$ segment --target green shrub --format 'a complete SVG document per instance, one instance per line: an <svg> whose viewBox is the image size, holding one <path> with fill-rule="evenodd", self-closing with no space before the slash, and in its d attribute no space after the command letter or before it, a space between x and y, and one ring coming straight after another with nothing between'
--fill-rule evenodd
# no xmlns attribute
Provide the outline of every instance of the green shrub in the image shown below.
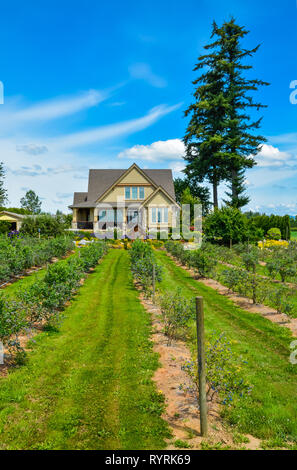
<svg viewBox="0 0 297 470"><path fill-rule="evenodd" d="M53 216L49 214L41 214L43 215L28 216L23 219L21 228L20 233L34 237L38 237L40 232L41 237L55 237L64 233L65 228L67 228L67 223L59 216Z"/></svg>
<svg viewBox="0 0 297 470"><path fill-rule="evenodd" d="M203 227L204 233L207 239L211 241L216 241L221 240L226 245L230 245L248 240L252 241L256 241L261 239L263 235L262 231L255 227L253 223L239 210L231 207L224 207L221 209L215 209L213 213L209 214L205 219Z"/></svg>
<svg viewBox="0 0 297 470"><path fill-rule="evenodd" d="M155 272L155 282L160 282L162 278L162 267L157 263L151 246L149 243L145 243L139 240L133 242L131 250L130 249L131 268L134 278L140 283L143 289L146 296L148 297L152 294L153 276L153 272Z"/></svg>
<svg viewBox="0 0 297 470"><path fill-rule="evenodd" d="M206 346L206 371L207 393L208 401L212 401L215 396L219 396L222 404L230 405L236 396L246 396L251 393L252 388L243 378L240 371L240 367L245 363L240 357L234 357L232 350L231 344L227 339L224 333L218 334L213 332ZM183 365L182 369L187 373L191 381L190 385L186 384L181 384L179 388L192 392L198 400L199 392L199 382L197 361L189 361Z"/></svg>
<svg viewBox="0 0 297 470"><path fill-rule="evenodd" d="M158 303L160 306L164 328L164 333L168 339L168 344L170 344L172 340L177 338L186 339L189 332L189 328L188 324L190 319L195 317L195 306L193 301L190 301L182 295L181 291L180 289L173 293L170 292L158 297Z"/></svg>
<svg viewBox="0 0 297 470"><path fill-rule="evenodd" d="M267 233L266 236L267 239L276 240L280 240L281 238L281 230L279 228L273 227L275 228L270 228Z"/></svg>

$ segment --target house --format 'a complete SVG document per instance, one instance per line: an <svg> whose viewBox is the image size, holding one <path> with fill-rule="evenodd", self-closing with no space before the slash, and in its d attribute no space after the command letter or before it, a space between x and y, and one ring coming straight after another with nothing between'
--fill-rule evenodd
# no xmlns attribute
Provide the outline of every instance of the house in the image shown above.
<svg viewBox="0 0 297 470"><path fill-rule="evenodd" d="M23 218L25 217L24 215L15 213L8 211L1 211L0 214L0 221L2 221L9 222L11 225L11 230L19 230L21 227Z"/></svg>
<svg viewBox="0 0 297 470"><path fill-rule="evenodd" d="M142 169L134 163L128 170L120 169L89 169L88 192L74 193L73 205L69 206L73 211L72 230L90 230L97 232L112 230L116 228L128 237L131 232L138 232L145 233L149 230L167 230L174 226L179 207L176 203L172 171L167 169Z"/></svg>

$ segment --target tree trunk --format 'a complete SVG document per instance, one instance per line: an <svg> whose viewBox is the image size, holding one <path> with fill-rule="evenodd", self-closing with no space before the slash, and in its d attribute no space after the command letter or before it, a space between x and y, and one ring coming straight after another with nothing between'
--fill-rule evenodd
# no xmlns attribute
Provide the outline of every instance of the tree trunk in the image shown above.
<svg viewBox="0 0 297 470"><path fill-rule="evenodd" d="M214 181L213 184L213 202L214 208L218 208L218 186L216 181Z"/></svg>
<svg viewBox="0 0 297 470"><path fill-rule="evenodd" d="M232 205L234 205L234 202L238 199L237 186L237 179L238 175L236 170L234 169L232 169L232 201Z"/></svg>

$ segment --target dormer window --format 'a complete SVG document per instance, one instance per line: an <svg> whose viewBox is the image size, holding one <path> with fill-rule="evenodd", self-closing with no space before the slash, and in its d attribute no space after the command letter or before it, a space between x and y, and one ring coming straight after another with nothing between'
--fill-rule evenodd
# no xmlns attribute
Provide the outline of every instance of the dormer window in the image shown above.
<svg viewBox="0 0 297 470"><path fill-rule="evenodd" d="M130 199L131 197L131 188L129 187L125 187L125 199Z"/></svg>
<svg viewBox="0 0 297 470"><path fill-rule="evenodd" d="M132 199L136 200L137 198L138 200L138 187L134 186L132 188Z"/></svg>
<svg viewBox="0 0 297 470"><path fill-rule="evenodd" d="M125 186L125 199L128 200L132 199L133 200L139 200L144 199L145 195L144 194L144 187L135 186L129 187L131 186L127 186L126 188Z"/></svg>

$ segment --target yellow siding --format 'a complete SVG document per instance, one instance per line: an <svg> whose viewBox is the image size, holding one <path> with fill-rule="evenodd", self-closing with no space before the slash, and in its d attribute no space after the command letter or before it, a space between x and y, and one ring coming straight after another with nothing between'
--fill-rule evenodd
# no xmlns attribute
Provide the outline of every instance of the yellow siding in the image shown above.
<svg viewBox="0 0 297 470"><path fill-rule="evenodd" d="M4 215L0 215L0 220L12 222L17 222L21 219L16 218L12 216L10 216L3 214Z"/></svg>
<svg viewBox="0 0 297 470"><path fill-rule="evenodd" d="M172 213L175 208L175 207L170 200L166 195L159 191L148 203L146 206L148 209L148 215L149 213L148 221L150 226L161 225L159 226L165 225L166 227L167 223L153 223L152 220L152 213L151 208L154 207L168 207L168 225L172 227L173 216L172 218Z"/></svg>
<svg viewBox="0 0 297 470"><path fill-rule="evenodd" d="M119 182L122 184L128 184L126 185L133 184L140 184L138 185L149 183L149 182L139 171L134 168Z"/></svg>

